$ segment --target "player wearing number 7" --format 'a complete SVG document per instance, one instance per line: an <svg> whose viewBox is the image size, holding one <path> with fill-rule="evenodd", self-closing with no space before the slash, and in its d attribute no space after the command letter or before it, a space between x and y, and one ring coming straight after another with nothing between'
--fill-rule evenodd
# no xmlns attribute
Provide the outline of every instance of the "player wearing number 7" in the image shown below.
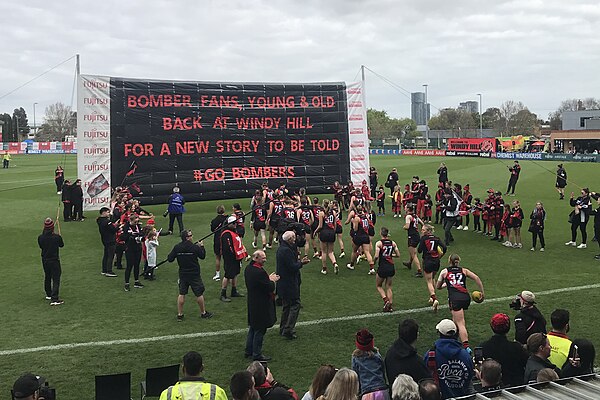
<svg viewBox="0 0 600 400"><path fill-rule="evenodd" d="M471 297L466 286L466 279L467 277L475 281L479 288L481 293L480 302L485 298L483 284L481 280L476 274L469 270L460 266L460 257L456 254L452 254L449 258L449 266L441 271L436 284L436 288L439 289L446 285L448 292L449 307L452 314L452 318L458 329L459 336L465 349L469 347L468 336L464 314L464 310L469 308Z"/></svg>
<svg viewBox="0 0 600 400"><path fill-rule="evenodd" d="M400 258L400 253L396 244L396 243L388 238L389 230L383 226L381 229L381 239L376 243L375 250L374 262L378 262L378 266L376 276L376 288L383 300L384 303L383 312L393 312L392 303L393 299L392 286L392 282L395 271L393 257Z"/></svg>
<svg viewBox="0 0 600 400"><path fill-rule="evenodd" d="M421 237L417 248L418 252L423 254L423 268L427 286L430 295L429 302L432 306L433 311L436 312L438 308L439 302L436 296L434 284L435 274L439 271L441 258L445 253L447 249L445 245L441 239L434 235L434 227L426 223L421 229L422 236Z"/></svg>

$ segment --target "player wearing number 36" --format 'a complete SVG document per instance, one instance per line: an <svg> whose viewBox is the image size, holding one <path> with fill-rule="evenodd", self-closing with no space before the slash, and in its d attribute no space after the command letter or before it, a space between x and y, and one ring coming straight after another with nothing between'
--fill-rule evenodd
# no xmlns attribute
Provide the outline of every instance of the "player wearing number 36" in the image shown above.
<svg viewBox="0 0 600 400"><path fill-rule="evenodd" d="M440 289L444 286L447 288L449 305L452 314L452 318L458 329L459 336L465 348L469 347L464 311L469 308L471 297L467 289L466 282L466 277L474 280L478 286L481 293L481 301L485 298L483 285L481 279L474 273L467 269L460 266L460 257L456 254L452 254L449 258L449 266L441 271L435 288Z"/></svg>

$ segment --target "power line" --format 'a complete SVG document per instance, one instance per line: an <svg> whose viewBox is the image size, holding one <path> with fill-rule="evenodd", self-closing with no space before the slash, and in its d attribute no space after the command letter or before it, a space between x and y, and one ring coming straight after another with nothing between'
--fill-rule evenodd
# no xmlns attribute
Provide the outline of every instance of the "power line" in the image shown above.
<svg viewBox="0 0 600 400"><path fill-rule="evenodd" d="M1 96L0 95L0 100L1 100L13 93L22 88L41 77L69 61L75 57L77 56L75 54L67 59L58 64L51 68L38 75L21 85L5 94Z"/></svg>

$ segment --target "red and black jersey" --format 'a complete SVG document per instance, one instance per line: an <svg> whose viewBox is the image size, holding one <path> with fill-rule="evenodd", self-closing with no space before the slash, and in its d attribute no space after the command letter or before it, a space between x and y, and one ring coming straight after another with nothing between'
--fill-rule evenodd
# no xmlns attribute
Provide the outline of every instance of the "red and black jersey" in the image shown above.
<svg viewBox="0 0 600 400"><path fill-rule="evenodd" d="M264 190L263 191L263 197L264 197L270 201L273 201L274 199L274 191L270 189L266 189Z"/></svg>
<svg viewBox="0 0 600 400"><path fill-rule="evenodd" d="M358 194L355 194L355 200L359 206L360 204L362 207L365 203L365 199L362 193Z"/></svg>
<svg viewBox="0 0 600 400"><path fill-rule="evenodd" d="M412 182L411 185L411 189L410 189L412 196L409 201L409 202L413 202L416 203L418 199L418 195L420 190L420 183L418 182Z"/></svg>
<svg viewBox="0 0 600 400"><path fill-rule="evenodd" d="M410 202L412 203L413 201L413 193L409 190L405 190L407 191L404 191L402 202L405 207L406 205L406 204Z"/></svg>
<svg viewBox="0 0 600 400"><path fill-rule="evenodd" d="M264 207L265 206L258 206L254 208L253 213L253 221L257 221L264 222L266 219L266 213Z"/></svg>
<svg viewBox="0 0 600 400"><path fill-rule="evenodd" d="M379 265L385 264L388 265L394 265L393 258L394 251L393 242L389 239L381 239L381 247L379 257Z"/></svg>
<svg viewBox="0 0 600 400"><path fill-rule="evenodd" d="M312 210L310 206L301 206L300 209L300 222L304 223L305 225L310 226L311 222Z"/></svg>
<svg viewBox="0 0 600 400"><path fill-rule="evenodd" d="M383 203L385 199L385 192L383 191L379 191L377 194L377 202L381 204L383 204Z"/></svg>
<svg viewBox="0 0 600 400"><path fill-rule="evenodd" d="M282 212L281 214L284 219L293 220L295 221L296 219L296 212L294 208L290 207L283 207Z"/></svg>
<svg viewBox="0 0 600 400"><path fill-rule="evenodd" d="M411 216L411 221L409 222L408 231L408 235L411 236L417 236L419 235L418 228L418 224L419 218L413 214L409 214L410 218Z"/></svg>
<svg viewBox="0 0 600 400"><path fill-rule="evenodd" d="M281 217L282 215L283 207L284 207L280 200L275 199L272 203L273 205L273 215L277 217Z"/></svg>
<svg viewBox="0 0 600 400"><path fill-rule="evenodd" d="M471 193L469 191L465 191L463 194L463 202L467 204L467 205L471 205L472 201L473 201L473 197Z"/></svg>
<svg viewBox="0 0 600 400"><path fill-rule="evenodd" d="M329 212L325 214L323 224L323 229L328 229L335 230L335 226L336 224L335 222L336 218L335 214L331 209Z"/></svg>
<svg viewBox="0 0 600 400"><path fill-rule="evenodd" d="M418 199L421 200L425 200L428 193L428 186L425 184L421 184L420 186L419 184L418 195Z"/></svg>
<svg viewBox="0 0 600 400"><path fill-rule="evenodd" d="M425 235L420 238L420 241L417 250L423 254L423 258L424 262L428 260L438 260L442 257L443 253L441 254L438 251L438 247L442 248L443 252L447 249L441 239L433 235Z"/></svg>
<svg viewBox="0 0 600 400"><path fill-rule="evenodd" d="M452 297L453 294L468 294L466 283L466 275L461 267L455 266L447 267L447 272L446 276L444 280L446 284L448 291L449 297Z"/></svg>
<svg viewBox="0 0 600 400"><path fill-rule="evenodd" d="M311 206L311 210L313 214L313 218L316 222L318 219L319 213L324 210L323 207L317 204L318 205L313 205Z"/></svg>
<svg viewBox="0 0 600 400"><path fill-rule="evenodd" d="M484 207L484 205L480 202L476 202L474 205L473 211L473 215L476 216L480 216L483 211Z"/></svg>
<svg viewBox="0 0 600 400"><path fill-rule="evenodd" d="M235 218L236 216L236 226L240 227L244 227L245 217L244 212L240 210L237 210L234 213Z"/></svg>
<svg viewBox="0 0 600 400"><path fill-rule="evenodd" d="M359 216L360 220L359 224L359 228L357 234L363 234L368 236L369 234L369 228L372 227L372 223L368 217L366 217L368 216L364 214Z"/></svg>
<svg viewBox="0 0 600 400"><path fill-rule="evenodd" d="M341 221L343 217L342 212L343 211L339 211L336 215L335 220L335 224L341 228L342 226L342 221Z"/></svg>

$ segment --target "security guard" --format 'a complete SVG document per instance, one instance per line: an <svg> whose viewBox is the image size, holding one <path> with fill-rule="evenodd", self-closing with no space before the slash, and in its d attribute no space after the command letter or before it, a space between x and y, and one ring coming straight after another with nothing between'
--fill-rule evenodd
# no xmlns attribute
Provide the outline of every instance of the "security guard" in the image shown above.
<svg viewBox="0 0 600 400"><path fill-rule="evenodd" d="M175 385L169 387L162 392L159 400L227 400L227 396L225 391L217 385L206 382L204 378L199 375L203 371L202 356L193 350L183 356L183 365L182 370L184 377L178 381Z"/></svg>

